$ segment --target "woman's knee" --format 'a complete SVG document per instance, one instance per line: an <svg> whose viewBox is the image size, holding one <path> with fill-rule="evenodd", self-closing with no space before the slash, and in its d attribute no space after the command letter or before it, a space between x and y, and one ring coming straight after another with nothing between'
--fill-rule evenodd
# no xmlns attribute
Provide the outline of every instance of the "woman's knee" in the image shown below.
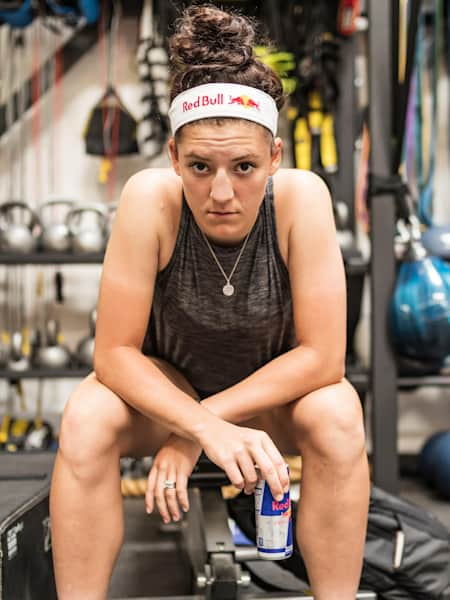
<svg viewBox="0 0 450 600"><path fill-rule="evenodd" d="M74 468L83 468L87 466L94 468L101 458L120 458L120 438L126 428L129 417L129 409L121 399L97 380L94 375L90 375L75 388L66 405L62 420L59 441L59 450L64 459L71 463Z"/></svg>
<svg viewBox="0 0 450 600"><path fill-rule="evenodd" d="M365 453L365 436L363 414L359 397L354 388L344 379L341 383L322 388L307 395L297 402L294 409L293 420L296 426L300 443L301 453L305 455L310 451L316 452L327 460L338 463L353 463Z"/></svg>

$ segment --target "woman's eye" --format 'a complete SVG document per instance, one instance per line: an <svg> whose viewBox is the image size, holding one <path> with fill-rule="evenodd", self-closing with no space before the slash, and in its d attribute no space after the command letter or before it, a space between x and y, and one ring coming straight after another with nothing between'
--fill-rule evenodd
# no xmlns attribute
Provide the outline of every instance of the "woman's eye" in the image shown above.
<svg viewBox="0 0 450 600"><path fill-rule="evenodd" d="M254 165L248 162L243 162L245 163L240 163L238 166L238 170L242 173L246 173L250 172L253 169Z"/></svg>
<svg viewBox="0 0 450 600"><path fill-rule="evenodd" d="M199 162L195 162L190 165L194 170L195 171L199 173L205 173L207 170L207 165L204 163Z"/></svg>

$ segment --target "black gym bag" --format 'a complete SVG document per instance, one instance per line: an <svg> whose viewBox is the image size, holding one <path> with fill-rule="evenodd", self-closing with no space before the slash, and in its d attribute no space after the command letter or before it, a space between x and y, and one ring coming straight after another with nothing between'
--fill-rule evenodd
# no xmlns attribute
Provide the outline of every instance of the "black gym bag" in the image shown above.
<svg viewBox="0 0 450 600"><path fill-rule="evenodd" d="M390 494L372 485L363 568L360 585L377 593L381 600L442 600L447 597L444 592L450 587L450 533L438 519L425 510L399 497ZM229 513L243 533L252 541L256 542L256 532L253 497L241 493L235 498L227 500ZM276 562L279 566L290 571L303 581L308 581L307 572L296 541L294 541L294 554L288 559ZM296 505L293 501L293 527L295 531Z"/></svg>

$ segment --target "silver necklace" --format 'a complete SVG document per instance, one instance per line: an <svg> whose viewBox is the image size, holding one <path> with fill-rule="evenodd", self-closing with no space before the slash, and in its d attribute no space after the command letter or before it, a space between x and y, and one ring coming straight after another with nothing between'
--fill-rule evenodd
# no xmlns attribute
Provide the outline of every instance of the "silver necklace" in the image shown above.
<svg viewBox="0 0 450 600"><path fill-rule="evenodd" d="M227 276L223 269L206 236L203 231L201 231L202 235L209 250L226 281L225 285L223 286L222 291L225 296L233 296L235 288L230 282L245 248L250 235L251 230L247 235L243 243L229 276Z"/></svg>

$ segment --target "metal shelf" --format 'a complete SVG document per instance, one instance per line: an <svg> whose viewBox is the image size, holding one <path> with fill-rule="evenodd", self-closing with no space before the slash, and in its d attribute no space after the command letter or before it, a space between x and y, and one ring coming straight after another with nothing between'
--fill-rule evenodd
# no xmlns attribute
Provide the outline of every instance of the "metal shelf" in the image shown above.
<svg viewBox="0 0 450 600"><path fill-rule="evenodd" d="M441 387L450 387L450 375L446 375L434 374L436 375L420 376L399 376L397 379L397 386L399 389L421 387L430 387L434 386ZM347 369L346 378L354 385L360 387L364 387L368 390L370 386L370 370L362 367L353 368L348 366Z"/></svg>
<svg viewBox="0 0 450 600"><path fill-rule="evenodd" d="M450 386L450 375L441 375L438 374L429 376L409 377L398 377L398 388L404 388L422 386L434 386L445 387Z"/></svg>
<svg viewBox="0 0 450 600"><path fill-rule="evenodd" d="M13 380L22 379L42 379L71 378L83 378L89 374L93 369L86 367L80 367L72 366L74 367L56 368L46 368L32 367L23 371L4 368L0 368L0 378L3 379Z"/></svg>
<svg viewBox="0 0 450 600"><path fill-rule="evenodd" d="M80 254L61 252L49 252L39 252L26 253L0 252L0 264L7 265L26 265L30 264L39 265L52 264L102 264L105 253L92 253Z"/></svg>

